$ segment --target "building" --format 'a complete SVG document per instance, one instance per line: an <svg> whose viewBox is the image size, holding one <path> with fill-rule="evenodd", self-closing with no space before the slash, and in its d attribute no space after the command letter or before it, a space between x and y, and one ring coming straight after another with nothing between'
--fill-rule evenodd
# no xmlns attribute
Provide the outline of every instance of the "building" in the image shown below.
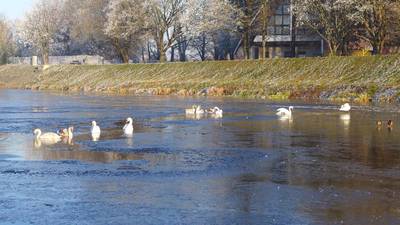
<svg viewBox="0 0 400 225"><path fill-rule="evenodd" d="M295 18L293 14L293 8L290 0L281 0L282 2L278 4L269 22L266 39L268 48L266 58L289 57L308 57L323 56L325 53L325 48L323 39L319 35L304 27L296 27ZM253 45L251 51L252 58L262 58L262 35L256 35L253 41Z"/></svg>

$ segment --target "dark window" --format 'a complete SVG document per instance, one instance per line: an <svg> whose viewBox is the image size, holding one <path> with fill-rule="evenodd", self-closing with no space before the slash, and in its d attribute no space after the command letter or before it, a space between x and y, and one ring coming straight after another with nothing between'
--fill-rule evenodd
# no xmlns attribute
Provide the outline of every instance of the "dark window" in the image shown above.
<svg viewBox="0 0 400 225"><path fill-rule="evenodd" d="M269 34L274 35L290 35L290 20L291 22L290 15L290 1L286 0L276 8L275 13L272 17L270 21L270 25L268 29Z"/></svg>

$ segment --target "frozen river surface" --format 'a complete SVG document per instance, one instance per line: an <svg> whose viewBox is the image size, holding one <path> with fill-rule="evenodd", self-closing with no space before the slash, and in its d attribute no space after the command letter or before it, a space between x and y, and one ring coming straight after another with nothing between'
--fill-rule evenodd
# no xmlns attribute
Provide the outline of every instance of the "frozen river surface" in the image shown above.
<svg viewBox="0 0 400 225"><path fill-rule="evenodd" d="M372 106L356 106L351 113L339 113L336 105L299 102L281 103L249 100L163 97L135 97L68 95L53 93L11 90L0 90L0 224L7 224L283 224L400 224L400 119L396 107L379 110ZM35 141L32 132L35 127L47 131L53 131L73 124L76 132L73 140L49 146ZM210 107L216 105L224 109L224 119L203 118L199 119L186 118L183 111L195 103ZM135 135L130 138L123 137L121 128L126 117L134 117ZM295 105L293 119L278 119L274 112L278 107ZM93 142L89 134L91 120L96 120L103 130L99 141ZM380 130L376 126L376 120L394 120L395 127L390 130L383 126Z"/></svg>

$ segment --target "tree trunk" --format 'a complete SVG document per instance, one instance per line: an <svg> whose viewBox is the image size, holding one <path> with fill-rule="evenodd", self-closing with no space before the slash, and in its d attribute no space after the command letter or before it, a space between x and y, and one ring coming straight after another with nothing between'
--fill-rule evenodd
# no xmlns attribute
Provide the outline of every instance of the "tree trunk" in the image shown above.
<svg viewBox="0 0 400 225"><path fill-rule="evenodd" d="M214 52L213 56L214 60L219 60L219 50L215 45L214 47L214 51L213 54Z"/></svg>
<svg viewBox="0 0 400 225"><path fill-rule="evenodd" d="M166 52L165 48L164 43L163 35L159 36L161 37L158 37L157 47L159 52L159 62L162 63L166 62Z"/></svg>
<svg viewBox="0 0 400 225"><path fill-rule="evenodd" d="M200 55L201 61L205 61L206 58L205 45L202 45Z"/></svg>
<svg viewBox="0 0 400 225"><path fill-rule="evenodd" d="M170 57L170 61L173 62L175 61L175 48L173 45L171 48Z"/></svg>
<svg viewBox="0 0 400 225"><path fill-rule="evenodd" d="M330 52L329 56L338 56L338 52L339 46L337 43L330 41L328 41L328 44Z"/></svg>
<svg viewBox="0 0 400 225"><path fill-rule="evenodd" d="M142 63L145 63L145 49L146 48L142 47Z"/></svg>
<svg viewBox="0 0 400 225"><path fill-rule="evenodd" d="M150 42L147 42L147 48L148 58L148 62L151 62L151 55Z"/></svg>
<svg viewBox="0 0 400 225"><path fill-rule="evenodd" d="M123 48L120 50L120 53L124 64L128 64L129 62L129 55L127 50Z"/></svg>
<svg viewBox="0 0 400 225"><path fill-rule="evenodd" d="M47 50L43 50L42 55L43 65L48 65L49 63L49 54Z"/></svg>
<svg viewBox="0 0 400 225"><path fill-rule="evenodd" d="M373 55L383 54L384 52L384 48L385 42L383 41L377 40L372 42L371 43L373 49L372 52Z"/></svg>
<svg viewBox="0 0 400 225"><path fill-rule="evenodd" d="M243 39L243 44L244 58L246 59L250 59L250 50L249 35L248 31L245 31Z"/></svg>
<svg viewBox="0 0 400 225"><path fill-rule="evenodd" d="M372 48L372 55L377 55L379 52L379 44L375 41L373 42L371 42Z"/></svg>
<svg viewBox="0 0 400 225"><path fill-rule="evenodd" d="M162 48L160 49L159 50L159 59L160 63L162 63L166 62L166 56L165 52L163 48Z"/></svg>
<svg viewBox="0 0 400 225"><path fill-rule="evenodd" d="M265 33L263 33L262 38L262 55L261 59L265 59L266 57L266 37Z"/></svg>
<svg viewBox="0 0 400 225"><path fill-rule="evenodd" d="M385 52L384 53L385 47L385 42L383 39L380 43L379 48L379 54L384 54Z"/></svg>
<svg viewBox="0 0 400 225"><path fill-rule="evenodd" d="M179 59L181 62L185 62L186 60L186 54L187 44L187 40L184 40L180 41L178 45Z"/></svg>
<svg viewBox="0 0 400 225"><path fill-rule="evenodd" d="M204 34L201 38L201 44L199 48L199 55L201 59L201 61L205 61L206 57L206 37Z"/></svg>
<svg viewBox="0 0 400 225"><path fill-rule="evenodd" d="M116 49L119 56L123 63L129 63L129 55L128 50L121 47L120 42L117 38L114 38L113 40L113 44L115 48Z"/></svg>
<svg viewBox="0 0 400 225"><path fill-rule="evenodd" d="M0 65L6 64L7 63L6 54L2 53L4 54L0 54Z"/></svg>
<svg viewBox="0 0 400 225"><path fill-rule="evenodd" d="M266 54L267 36L267 27L268 19L267 2L265 1L262 6L262 54L261 59L265 59L266 58Z"/></svg>

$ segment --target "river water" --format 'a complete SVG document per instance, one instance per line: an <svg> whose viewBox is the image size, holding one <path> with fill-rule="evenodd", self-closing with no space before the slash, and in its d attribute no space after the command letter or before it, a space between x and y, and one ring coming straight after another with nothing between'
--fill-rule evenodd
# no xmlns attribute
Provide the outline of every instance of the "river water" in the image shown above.
<svg viewBox="0 0 400 225"><path fill-rule="evenodd" d="M221 99L166 97L100 96L70 95L55 93L14 90L0 90L0 221L5 224L363 224L400 224L400 121L398 109L392 106L355 106L351 113L340 113L333 103L285 102L273 102L225 98ZM54 131L72 125L76 128L74 138L51 146L35 142L32 130L38 128L47 131ZM224 118L187 118L184 114L184 109L194 104L201 104L210 107L216 105L224 109ZM277 107L293 105L295 109L292 119L280 119L274 114ZM134 137L123 137L121 128L126 117L134 117ZM96 120L102 129L102 135L98 141L93 141L89 134L91 120ZM394 129L377 128L376 120L394 120Z"/></svg>

